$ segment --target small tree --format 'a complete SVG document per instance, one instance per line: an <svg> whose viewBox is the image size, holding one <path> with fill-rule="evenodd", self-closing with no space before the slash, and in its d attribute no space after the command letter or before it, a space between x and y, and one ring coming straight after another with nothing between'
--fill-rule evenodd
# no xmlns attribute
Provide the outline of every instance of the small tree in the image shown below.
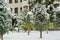
<svg viewBox="0 0 60 40"><path fill-rule="evenodd" d="M35 16L36 19L35 20L36 27L39 29L40 33L40 38L42 38L42 31L44 30L44 26L42 26L46 23L43 22L47 22L45 20L45 15L43 14L47 13L51 14L50 17L50 22L53 21L53 13L54 13L52 9L50 6L51 11L50 9L48 13L48 11L46 11L48 8L49 4L51 6L52 3L53 5L54 0L45 0L44 4L42 1L44 0L34 0L36 1L32 2L33 6L35 7L35 5L37 8L35 8ZM36 5L37 2L39 4L36 6ZM29 5L31 3L30 1ZM43 6L47 6L45 7ZM45 8L47 9L45 10L46 9Z"/></svg>
<svg viewBox="0 0 60 40"><path fill-rule="evenodd" d="M29 11L25 10L21 13L25 13L22 15L24 15L23 24L24 24L24 28L27 30L28 28L28 36L31 28L32 30L34 28L33 19L33 14L31 10L31 8Z"/></svg>
<svg viewBox="0 0 60 40"><path fill-rule="evenodd" d="M36 15L36 19L35 23L36 27L40 32L40 38L42 38L42 32L44 29L44 25L43 27L44 22L44 18L45 20L44 16L39 13L40 14Z"/></svg>
<svg viewBox="0 0 60 40"><path fill-rule="evenodd" d="M6 22L6 18L5 20L6 16L1 12L0 13L0 36L1 40L3 40L3 34L5 34L8 30L6 29L8 29L5 22Z"/></svg>
<svg viewBox="0 0 60 40"><path fill-rule="evenodd" d="M29 11L24 19L24 28L28 29L28 36L30 32L31 31L29 30L34 28L34 24L32 23L33 21L31 23L32 17L31 19L31 14L29 13L32 13L30 10L30 12ZM33 15L32 14L32 16L33 16Z"/></svg>
<svg viewBox="0 0 60 40"><path fill-rule="evenodd" d="M6 7L6 5L5 0L0 0L0 39L3 40L3 34L5 34L8 30L7 24L8 26L7 21L8 17L7 19L8 13L6 16L6 14L8 11Z"/></svg>

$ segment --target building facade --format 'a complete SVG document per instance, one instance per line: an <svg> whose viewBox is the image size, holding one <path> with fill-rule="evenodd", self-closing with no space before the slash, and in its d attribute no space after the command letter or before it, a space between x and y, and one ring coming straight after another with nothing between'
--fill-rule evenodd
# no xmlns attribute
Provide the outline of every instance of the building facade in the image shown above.
<svg viewBox="0 0 60 40"><path fill-rule="evenodd" d="M26 7L28 9L29 4L28 6L28 0L6 0L7 2L7 8L8 6L11 10L13 14L14 13L18 15L22 12L20 11L23 11Z"/></svg>

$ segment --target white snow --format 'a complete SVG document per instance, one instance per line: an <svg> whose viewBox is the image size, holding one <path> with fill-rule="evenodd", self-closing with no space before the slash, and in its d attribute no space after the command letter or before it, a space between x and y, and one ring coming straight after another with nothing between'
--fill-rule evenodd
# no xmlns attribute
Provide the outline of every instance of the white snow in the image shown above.
<svg viewBox="0 0 60 40"><path fill-rule="evenodd" d="M30 15L30 16L34 14L30 11L26 14L29 15Z"/></svg>
<svg viewBox="0 0 60 40"><path fill-rule="evenodd" d="M43 37L44 38L40 39L39 31L31 31L30 35L28 37L27 32L23 32L25 31L21 32L23 31L19 32L9 32L9 34L6 33L4 36L4 40L60 40L60 31L49 31L47 35L46 31L43 32Z"/></svg>

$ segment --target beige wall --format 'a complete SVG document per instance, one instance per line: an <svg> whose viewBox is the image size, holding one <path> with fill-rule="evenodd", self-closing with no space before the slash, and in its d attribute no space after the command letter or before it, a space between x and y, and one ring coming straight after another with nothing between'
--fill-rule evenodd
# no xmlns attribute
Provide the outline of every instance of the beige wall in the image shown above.
<svg viewBox="0 0 60 40"><path fill-rule="evenodd" d="M9 0L7 0L7 7L12 8L13 8L12 12L14 13L14 8L16 8L17 6L18 10L18 14L20 14L20 8L21 6L23 11L25 9L23 8L25 5L28 6L28 0L26 1L22 0L22 2L19 1L21 0L18 0L18 3L14 3L14 0L13 1L13 3L9 3Z"/></svg>
<svg viewBox="0 0 60 40"><path fill-rule="evenodd" d="M60 4L60 1L55 1L54 4L56 4L56 3Z"/></svg>

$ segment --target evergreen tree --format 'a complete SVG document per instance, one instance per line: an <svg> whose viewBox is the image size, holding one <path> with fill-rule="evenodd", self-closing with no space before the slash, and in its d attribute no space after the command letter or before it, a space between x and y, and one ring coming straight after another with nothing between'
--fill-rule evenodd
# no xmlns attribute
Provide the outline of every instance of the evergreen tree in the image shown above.
<svg viewBox="0 0 60 40"><path fill-rule="evenodd" d="M33 4L33 9L35 7L35 12L34 12L34 15L35 15L35 24L36 24L36 28L38 28L39 31L40 31L40 38L42 38L42 32L44 28L44 26L43 26L45 24L45 22L47 22L44 14L47 13L50 14L50 17L49 20L50 22L53 22L54 16L53 15L54 15L53 7L50 5L53 4L54 0L45 0L45 2L43 3L44 0L33 0L33 1L30 1L30 3L29 4ZM38 3L38 5L36 5ZM46 6L44 7L44 5ZM46 8L46 10L44 10ZM36 6L36 7L35 6ZM49 6L50 6L50 7ZM49 7L49 8L48 7ZM45 11L45 12L44 12Z"/></svg>
<svg viewBox="0 0 60 40"><path fill-rule="evenodd" d="M26 13L28 14L25 16L23 22L24 20L24 28L28 30L28 36L30 32L30 30L34 28L34 25L32 21L33 20L32 16L34 15L31 14L34 14L30 11Z"/></svg>
<svg viewBox="0 0 60 40"><path fill-rule="evenodd" d="M5 34L8 30L8 26L7 28L8 24L6 24L7 22L8 16L7 18L8 14L7 16L6 14L8 10L7 11L5 0L0 0L0 34L1 40L3 40L3 34Z"/></svg>

